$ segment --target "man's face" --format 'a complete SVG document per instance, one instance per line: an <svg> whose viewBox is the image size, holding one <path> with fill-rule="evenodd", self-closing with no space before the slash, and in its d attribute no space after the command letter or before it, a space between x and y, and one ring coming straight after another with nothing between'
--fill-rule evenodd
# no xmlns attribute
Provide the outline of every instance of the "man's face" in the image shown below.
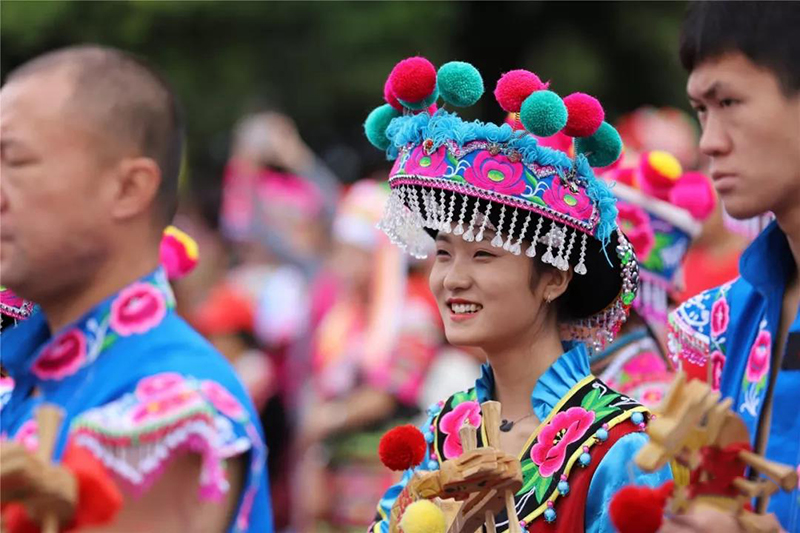
<svg viewBox="0 0 800 533"><path fill-rule="evenodd" d="M694 69L689 78L687 89L690 100L698 115L703 130L700 145L700 150L710 158L710 175L727 211L736 218L748 218L771 210L778 215L800 204L800 94L788 97L782 92L778 79L772 71L757 66L742 54L737 52L706 60Z"/></svg>
<svg viewBox="0 0 800 533"><path fill-rule="evenodd" d="M90 123L67 105L72 97L72 83L66 74L44 72L31 74L10 82L0 90L0 168L3 176L0 182L0 272L2 283L29 299L45 298L91 276L100 259L104 257L107 239L102 238L110 220L104 214L111 192L103 175L107 162L98 154L103 142L102 136L92 130Z"/></svg>

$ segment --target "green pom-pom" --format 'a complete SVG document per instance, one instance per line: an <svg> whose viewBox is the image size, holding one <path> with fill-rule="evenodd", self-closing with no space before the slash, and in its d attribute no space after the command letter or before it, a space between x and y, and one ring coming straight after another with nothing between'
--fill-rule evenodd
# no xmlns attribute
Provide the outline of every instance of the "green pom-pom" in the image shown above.
<svg viewBox="0 0 800 533"><path fill-rule="evenodd" d="M439 92L438 87L435 87L433 93L423 100L419 102L408 102L404 100L398 99L398 101L405 107L411 110L415 110L417 111L426 109L432 105L437 100L439 96Z"/></svg>
<svg viewBox="0 0 800 533"><path fill-rule="evenodd" d="M389 104L385 104L374 109L368 116L364 124L364 128L366 136L371 143L380 150L384 150L388 148L390 144L390 140L386 137L386 131L392 119L400 116L400 113Z"/></svg>
<svg viewBox="0 0 800 533"><path fill-rule="evenodd" d="M468 62L452 61L442 66L437 73L438 88L442 99L447 103L459 107L468 107L474 105L480 98L485 90L482 78L478 70Z"/></svg>
<svg viewBox="0 0 800 533"><path fill-rule="evenodd" d="M607 122L603 122L597 131L592 136L581 138L576 138L575 143L576 152L584 154L592 167L602 167L610 165L616 161L620 156L622 149L622 141L620 136L616 129Z"/></svg>
<svg viewBox="0 0 800 533"><path fill-rule="evenodd" d="M541 137L548 137L557 133L566 126L568 115L567 109L563 101L556 93L546 90L542 90L534 92L524 100L520 110L520 120L527 131Z"/></svg>

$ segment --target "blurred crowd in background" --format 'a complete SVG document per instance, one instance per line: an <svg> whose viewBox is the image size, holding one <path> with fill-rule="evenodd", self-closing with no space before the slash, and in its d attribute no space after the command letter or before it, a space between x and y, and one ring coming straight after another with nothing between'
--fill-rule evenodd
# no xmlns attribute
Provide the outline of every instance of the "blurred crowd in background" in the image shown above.
<svg viewBox="0 0 800 533"><path fill-rule="evenodd" d="M406 422L420 423L426 406L472 384L484 356L447 346L427 283L429 260L409 260L376 229L388 191L389 165L365 145L359 126L372 106L374 89L398 58L421 52L432 58L462 56L495 80L502 68L518 64L564 83L591 89L604 101L625 142L625 157L656 148L676 154L685 169L704 168L697 146L699 130L683 99L685 79L673 55L683 4L509 4L405 4L98 3L80 8L86 24L74 24L75 4L3 2L2 72L45 49L81 39L120 47L147 56L174 82L186 108L191 153L185 168L183 200L174 224L197 240L201 258L195 272L175 284L179 311L233 363L259 410L269 446L269 470L276 530L325 531L363 530L374 513L375 504L394 478L376 456L377 441L387 428ZM676 303L736 276L738 256L765 221L732 222L718 206L685 258L683 290L672 297ZM476 50L466 37L479 26L497 34L495 49ZM100 22L106 17L120 17L119 35L109 35ZM377 31L383 33L380 51L363 47ZM559 26L540 30L540 21L558 14ZM554 61L556 56L567 64L584 66L570 73ZM343 12L349 14L347 26L336 26ZM479 117L501 123L505 116Z"/></svg>

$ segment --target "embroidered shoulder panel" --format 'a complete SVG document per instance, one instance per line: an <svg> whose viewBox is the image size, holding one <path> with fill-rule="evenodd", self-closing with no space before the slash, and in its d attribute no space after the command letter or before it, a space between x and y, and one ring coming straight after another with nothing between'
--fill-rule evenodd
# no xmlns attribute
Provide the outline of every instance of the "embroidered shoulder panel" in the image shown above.
<svg viewBox="0 0 800 533"><path fill-rule="evenodd" d="M88 449L136 493L143 493L151 485L173 457L186 450L202 455L201 495L215 500L229 490L222 461L250 450L253 444L244 424L249 417L247 411L235 397L219 384L210 380L200 381L169 371L142 379L137 385L135 391L103 406L86 411L73 420L69 435L80 445Z"/></svg>
<svg viewBox="0 0 800 533"><path fill-rule="evenodd" d="M594 376L588 376L573 387L531 436L520 457L523 475L523 486L515 497L518 516L527 523L546 513L556 500L569 492L569 478L574 466L587 466L591 461L591 449L596 443L606 441L610 428L629 420L643 428L649 411L633 399L614 391ZM434 448L440 461L457 457L462 453L458 430L466 420L479 427L478 446L487 441L482 422L480 406L474 390L452 396L447 400L434 422L436 429ZM504 510L495 520L499 531L505 531L509 523Z"/></svg>
<svg viewBox="0 0 800 533"><path fill-rule="evenodd" d="M689 377L706 381L710 379L713 386L718 389L720 375L725 361L727 350L727 335L731 314L727 295L734 283L729 283L701 293L686 301L668 316L667 347L669 356L675 367L686 372Z"/></svg>

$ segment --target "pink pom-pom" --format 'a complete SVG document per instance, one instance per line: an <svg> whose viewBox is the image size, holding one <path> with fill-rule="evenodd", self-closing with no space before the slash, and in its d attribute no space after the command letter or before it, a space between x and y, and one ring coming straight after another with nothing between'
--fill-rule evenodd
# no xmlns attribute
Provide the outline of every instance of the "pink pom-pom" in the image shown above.
<svg viewBox="0 0 800 533"><path fill-rule="evenodd" d="M573 140L570 136L566 135L562 132L560 132L548 137L537 137L538 143L539 145L561 151L571 157L573 156Z"/></svg>
<svg viewBox="0 0 800 533"><path fill-rule="evenodd" d="M716 197L711 182L706 176L699 172L686 172L678 181L669 193L669 198L670 202L679 207L686 209L696 220L701 221L705 220L713 212L716 205Z"/></svg>
<svg viewBox="0 0 800 533"><path fill-rule="evenodd" d="M495 97L502 109L508 112L515 113L519 112L524 100L534 92L539 90L546 89L548 84L543 83L537 75L526 70L518 69L509 72L503 75L498 81L494 93Z"/></svg>
<svg viewBox="0 0 800 533"><path fill-rule="evenodd" d="M593 135L601 125L605 117L604 111L601 105L597 99L584 93L574 93L562 99L568 111L568 117L567 124L563 131L566 135L573 137L587 137Z"/></svg>
<svg viewBox="0 0 800 533"><path fill-rule="evenodd" d="M412 57L399 62L392 71L387 81L396 99L414 103L422 101L433 93L436 87L436 69L432 63L423 57Z"/></svg>
<svg viewBox="0 0 800 533"><path fill-rule="evenodd" d="M384 100L395 109L402 112L404 108L403 107L394 95L391 84L391 78L387 78L384 87Z"/></svg>

